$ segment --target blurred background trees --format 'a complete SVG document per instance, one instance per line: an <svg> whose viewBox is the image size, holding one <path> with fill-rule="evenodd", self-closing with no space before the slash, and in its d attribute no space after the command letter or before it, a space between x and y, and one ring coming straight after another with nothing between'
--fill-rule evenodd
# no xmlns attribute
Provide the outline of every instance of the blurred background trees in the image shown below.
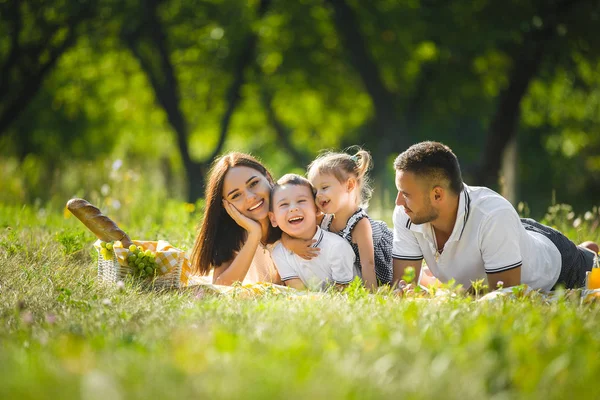
<svg viewBox="0 0 600 400"><path fill-rule="evenodd" d="M357 143L372 152L375 161L376 205L391 210L394 193L392 159L410 144L429 139L445 142L457 152L468 184L489 186L504 192L513 202L526 201L538 216L553 202L569 202L577 208L591 208L600 196L600 0L480 0L450 4L436 0L249 0L53 0L0 0L0 162L2 202L46 201L96 191L111 174L137 168L143 180L156 182L151 190L165 190L165 196L193 201L202 196L205 176L215 156L229 150L249 151L261 157L276 175L291 171L301 172L320 149L340 149Z"/></svg>

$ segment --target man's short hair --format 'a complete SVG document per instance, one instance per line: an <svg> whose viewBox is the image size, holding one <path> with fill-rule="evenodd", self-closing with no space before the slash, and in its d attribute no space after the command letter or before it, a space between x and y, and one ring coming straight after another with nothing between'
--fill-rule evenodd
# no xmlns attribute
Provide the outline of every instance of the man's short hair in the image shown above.
<svg viewBox="0 0 600 400"><path fill-rule="evenodd" d="M278 179L272 188L270 194L270 208L272 211L273 203L273 197L276 192L280 187L285 185L304 186L308 188L312 194L314 200L316 197L316 191L314 187L309 180L299 175L295 174L287 174Z"/></svg>
<svg viewBox="0 0 600 400"><path fill-rule="evenodd" d="M411 146L397 157L394 163L395 170L411 172L419 176L424 177L436 185L442 180L448 181L449 187L456 195L463 190L463 184L461 172L458 160L456 156L449 147L439 142L425 141Z"/></svg>

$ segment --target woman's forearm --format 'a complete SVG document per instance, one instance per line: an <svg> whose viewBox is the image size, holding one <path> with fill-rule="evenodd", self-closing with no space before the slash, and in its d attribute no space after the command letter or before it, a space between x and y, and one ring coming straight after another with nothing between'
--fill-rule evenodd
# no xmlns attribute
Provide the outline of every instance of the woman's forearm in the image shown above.
<svg viewBox="0 0 600 400"><path fill-rule="evenodd" d="M249 235L242 247L230 264L224 268L221 272L213 276L213 283L221 285L225 285L229 286L236 282L241 282L245 279L260 241L260 236L256 235ZM219 268L215 268L215 272L216 274Z"/></svg>

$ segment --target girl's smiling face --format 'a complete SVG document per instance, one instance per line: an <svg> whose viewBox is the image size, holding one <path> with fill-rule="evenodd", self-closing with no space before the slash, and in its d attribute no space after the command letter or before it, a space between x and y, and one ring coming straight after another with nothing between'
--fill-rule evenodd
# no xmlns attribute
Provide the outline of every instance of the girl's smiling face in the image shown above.
<svg viewBox="0 0 600 400"><path fill-rule="evenodd" d="M342 183L332 174L316 174L311 181L312 184L316 190L316 203L319 210L326 214L335 214L348 200L349 191L346 184Z"/></svg>
<svg viewBox="0 0 600 400"><path fill-rule="evenodd" d="M268 217L269 205L269 198L271 185L266 177L260 172L252 168L244 166L238 166L230 168L224 177L222 197L228 201L243 215L254 220L259 221Z"/></svg>

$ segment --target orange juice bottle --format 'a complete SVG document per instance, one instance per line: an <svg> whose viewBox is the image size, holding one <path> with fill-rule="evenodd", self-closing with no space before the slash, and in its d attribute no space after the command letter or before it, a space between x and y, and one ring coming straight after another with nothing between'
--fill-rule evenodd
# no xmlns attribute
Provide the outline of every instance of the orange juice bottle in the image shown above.
<svg viewBox="0 0 600 400"><path fill-rule="evenodd" d="M600 268L598 262L598 256L596 256L594 260L594 265L592 269L587 273L586 278L586 283L587 281L586 288L589 289L600 289Z"/></svg>

